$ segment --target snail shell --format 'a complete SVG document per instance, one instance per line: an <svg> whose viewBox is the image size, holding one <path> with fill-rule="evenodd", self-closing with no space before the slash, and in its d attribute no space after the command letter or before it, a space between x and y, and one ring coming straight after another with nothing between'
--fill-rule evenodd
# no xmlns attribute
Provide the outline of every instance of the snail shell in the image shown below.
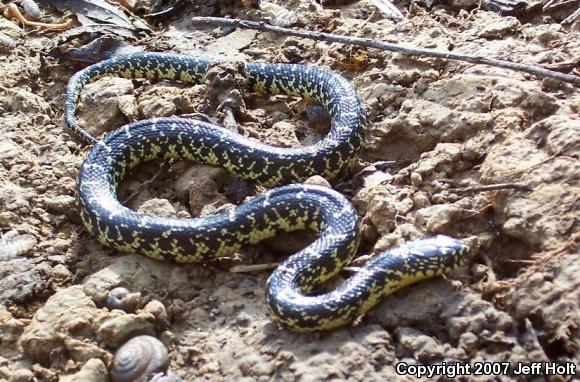
<svg viewBox="0 0 580 382"><path fill-rule="evenodd" d="M141 294L137 292L132 293L127 289L123 287L117 287L110 291L107 297L106 304L107 308L111 309L119 309L129 313L132 313L140 307L142 301Z"/></svg>
<svg viewBox="0 0 580 382"><path fill-rule="evenodd" d="M42 17L41 11L36 1L32 0L21 0L20 3L23 9L24 13L24 15L33 20L38 20Z"/></svg>
<svg viewBox="0 0 580 382"><path fill-rule="evenodd" d="M111 368L111 378L112 382L145 382L156 373L164 372L167 370L169 361L168 356L168 352L163 343L154 337L144 335L135 337L131 339L119 348L115 354Z"/></svg>
<svg viewBox="0 0 580 382"><path fill-rule="evenodd" d="M158 373L153 376L148 382L182 382L182 379L178 376L174 374L169 373L165 374L161 373Z"/></svg>

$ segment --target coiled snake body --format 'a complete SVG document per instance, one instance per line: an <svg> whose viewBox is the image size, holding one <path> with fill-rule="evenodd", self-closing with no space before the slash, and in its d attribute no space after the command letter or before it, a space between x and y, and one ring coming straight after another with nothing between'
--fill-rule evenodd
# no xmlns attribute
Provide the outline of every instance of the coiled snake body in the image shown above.
<svg viewBox="0 0 580 382"><path fill-rule="evenodd" d="M331 131L324 139L311 146L293 149L272 147L249 139L209 123L175 117L150 119L126 125L97 141L80 127L74 115L82 86L102 76L112 75L132 78L169 79L202 84L211 60L164 53L136 53L103 61L78 72L69 81L65 106L66 125L81 138L94 145L81 167L78 178L77 200L84 225L103 244L121 251L140 253L156 259L167 259L180 263L206 261L235 253L244 245L257 243L282 231L310 229L319 233L318 239L282 263L268 279L266 297L275 319L295 331L313 331L330 329L351 322L366 312L383 297L408 284L450 271L462 263L469 248L460 241L442 235L407 243L376 256L334 291L318 295L312 293L316 286L337 274L354 256L358 244L358 216L350 201L330 188L296 183L316 174L332 180L345 168L361 147L366 119L363 106L351 85L339 75L312 66L260 63L246 63L245 71L252 88L263 93L296 95L311 98L321 103L331 115ZM223 214L187 219L153 217L128 209L117 200L116 189L120 181L139 163L159 157L193 160L223 167L242 178L271 186L290 184L270 190Z"/></svg>

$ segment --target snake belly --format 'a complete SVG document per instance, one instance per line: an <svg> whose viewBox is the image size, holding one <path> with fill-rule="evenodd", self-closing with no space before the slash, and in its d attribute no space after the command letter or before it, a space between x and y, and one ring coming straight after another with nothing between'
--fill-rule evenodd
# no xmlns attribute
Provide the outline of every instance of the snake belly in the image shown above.
<svg viewBox="0 0 580 382"><path fill-rule="evenodd" d="M323 105L331 117L331 130L325 138L313 145L299 148L276 148L241 136L210 123L174 117L150 119L129 124L112 132L99 141L82 129L74 115L82 86L100 77L110 75L132 78L168 79L201 84L212 61L194 57L162 53L136 53L100 62L75 74L68 83L65 107L65 122L69 129L82 139L94 145L80 168L77 185L77 201L84 226L104 245L121 251L139 253L155 259L180 263L209 261L238 252L243 245L255 244L280 232L309 229L319 233L315 241L283 262L267 280L266 298L274 319L295 331L314 331L331 329L351 322L365 313L385 296L406 285L453 270L462 263L469 249L461 241L442 235L404 244L376 256L334 291L316 295L312 293L318 285L338 274L352 259L358 247L358 214L347 198L330 188L296 183L316 174L332 180L344 169L360 149L363 140L366 115L362 104L351 85L339 75L311 66L262 63L247 63L244 68L251 88L264 93L295 95L314 99ZM186 159L223 167L242 178L269 186L287 184L257 196L225 213L198 218L166 218L146 215L129 209L118 201L116 190L119 183L138 164L155 158Z"/></svg>

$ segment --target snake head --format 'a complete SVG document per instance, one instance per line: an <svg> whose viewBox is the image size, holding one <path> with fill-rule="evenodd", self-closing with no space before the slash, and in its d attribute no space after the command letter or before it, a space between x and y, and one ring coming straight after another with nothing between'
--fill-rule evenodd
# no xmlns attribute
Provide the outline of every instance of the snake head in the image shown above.
<svg viewBox="0 0 580 382"><path fill-rule="evenodd" d="M406 261L409 272L418 275L422 274L428 277L450 272L466 262L466 256L470 250L469 246L457 239L442 235L426 238L411 242L406 244Z"/></svg>

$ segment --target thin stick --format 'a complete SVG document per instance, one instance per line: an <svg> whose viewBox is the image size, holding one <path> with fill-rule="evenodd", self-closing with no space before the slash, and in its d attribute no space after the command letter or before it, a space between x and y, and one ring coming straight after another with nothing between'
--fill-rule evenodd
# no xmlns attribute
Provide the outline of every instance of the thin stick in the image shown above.
<svg viewBox="0 0 580 382"><path fill-rule="evenodd" d="M260 272L266 270L270 270L275 268L280 264L278 263L262 263L264 264L246 265L239 265L231 267L229 270L232 273L239 273Z"/></svg>
<svg viewBox="0 0 580 382"><path fill-rule="evenodd" d="M493 178L501 177L518 175L522 173L530 171L552 160L561 156L568 147L576 141L570 141L562 147L558 151L547 158L539 162L524 168L502 173L496 174ZM571 157L566 157L562 156L562 158L569 158Z"/></svg>
<svg viewBox="0 0 580 382"><path fill-rule="evenodd" d="M475 192L490 191L504 189L511 189L525 191L532 191L532 188L529 186L524 184L506 183L498 183L496 184L483 185L461 188L453 188L449 189L449 191L461 193Z"/></svg>
<svg viewBox="0 0 580 382"><path fill-rule="evenodd" d="M264 31L310 39L348 44L397 52L408 55L424 56L454 60L505 68L517 71L525 72L543 78L547 77L574 84L580 87L580 77L548 70L538 66L522 64L501 60L488 58L480 56L428 49L417 48L382 42L366 38L362 38L330 34L321 32L298 30L294 30L286 28L269 25L263 22L255 22L238 19L231 19L212 17L194 17L191 22L195 25L212 25L234 27Z"/></svg>
<svg viewBox="0 0 580 382"><path fill-rule="evenodd" d="M560 23L565 25L570 24L577 19L580 15L580 8L578 8L569 16Z"/></svg>
<svg viewBox="0 0 580 382"><path fill-rule="evenodd" d="M70 19L62 23L55 24L51 24L39 22L31 21L24 17L14 3L9 3L4 10L4 16L7 18L15 18L23 24L27 26L42 28L43 29L58 30L70 28L75 22L71 19Z"/></svg>

